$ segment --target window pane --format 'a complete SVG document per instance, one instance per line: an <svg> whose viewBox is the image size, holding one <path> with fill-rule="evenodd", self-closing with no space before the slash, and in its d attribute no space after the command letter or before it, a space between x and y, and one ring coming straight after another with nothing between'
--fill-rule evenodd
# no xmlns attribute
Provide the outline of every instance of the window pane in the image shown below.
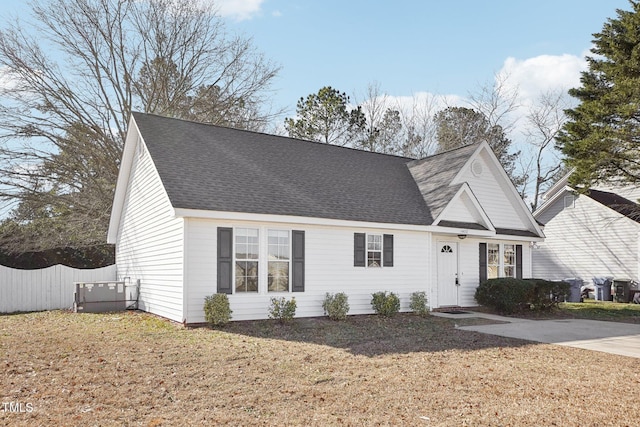
<svg viewBox="0 0 640 427"><path fill-rule="evenodd" d="M504 277L515 277L515 268L512 266L505 266L504 269Z"/></svg>
<svg viewBox="0 0 640 427"><path fill-rule="evenodd" d="M492 265L496 265L499 264L499 245L497 244L488 244L488 264Z"/></svg>
<svg viewBox="0 0 640 427"><path fill-rule="evenodd" d="M515 249L514 245L510 244L505 244L504 247L504 264L507 265L515 265Z"/></svg>
<svg viewBox="0 0 640 427"><path fill-rule="evenodd" d="M381 265L381 252L368 252L368 261L367 265L370 267L380 267Z"/></svg>
<svg viewBox="0 0 640 427"><path fill-rule="evenodd" d="M488 250L487 259L487 278L499 278L500 256L500 248L498 244L490 243L487 246Z"/></svg>
<svg viewBox="0 0 640 427"><path fill-rule="evenodd" d="M242 244L236 243L236 259L246 259L247 257L247 246L246 244Z"/></svg>
<svg viewBox="0 0 640 427"><path fill-rule="evenodd" d="M268 267L268 292L289 292L289 262L269 262Z"/></svg>
<svg viewBox="0 0 640 427"><path fill-rule="evenodd" d="M235 271L236 275L236 292L257 292L258 288L257 286L258 274L258 262L236 261L236 267Z"/></svg>
<svg viewBox="0 0 640 427"><path fill-rule="evenodd" d="M382 249L382 236L380 235L368 235L367 238L367 249L370 250L374 250L378 251Z"/></svg>
<svg viewBox="0 0 640 427"><path fill-rule="evenodd" d="M247 247L247 258L250 259L258 259L259 248L258 244L249 244Z"/></svg>
<svg viewBox="0 0 640 427"><path fill-rule="evenodd" d="M498 277L498 267L496 266L488 266L487 277L489 279L499 278Z"/></svg>
<svg viewBox="0 0 640 427"><path fill-rule="evenodd" d="M290 256L289 236L289 232L285 230L268 230L268 254L269 260L288 260Z"/></svg>

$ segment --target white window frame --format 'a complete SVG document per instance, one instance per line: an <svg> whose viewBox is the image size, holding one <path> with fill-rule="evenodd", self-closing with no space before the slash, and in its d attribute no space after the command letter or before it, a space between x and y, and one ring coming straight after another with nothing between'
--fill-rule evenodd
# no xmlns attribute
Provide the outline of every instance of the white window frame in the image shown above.
<svg viewBox="0 0 640 427"><path fill-rule="evenodd" d="M501 257L502 265L502 269L503 277L510 277L515 278L517 274L516 269L516 245L510 243L500 244L502 251ZM506 257L507 255L507 246L511 247L511 254L513 258L513 263L507 263ZM507 275L506 271L508 267L512 267L512 275Z"/></svg>
<svg viewBox="0 0 640 427"><path fill-rule="evenodd" d="M245 295L270 295L287 294L292 293L292 255L293 245L292 238L293 234L291 229L263 226L258 227L254 226L233 226L233 265L232 294ZM286 261L288 264L288 289L285 291L269 291L269 235L269 231L280 232L286 232L288 240L288 258ZM257 280L257 291L236 291L236 261L246 262L247 261L254 261L258 263ZM237 246L238 230L257 230L258 234L258 255L257 259L251 259L237 258Z"/></svg>
<svg viewBox="0 0 640 427"><path fill-rule="evenodd" d="M383 264L384 241L383 234L371 233L365 233L366 238L365 243L366 244L365 253L366 258L365 259L365 264L367 268L382 268ZM369 265L369 253L379 253L379 265ZM379 242L374 241L373 244L379 243L379 249L369 249L369 237L379 237Z"/></svg>
<svg viewBox="0 0 640 427"><path fill-rule="evenodd" d="M234 227L233 230L233 294L253 294L260 293L260 287L261 257L261 232L260 228L252 227ZM257 262L257 287L256 291L237 291L237 262ZM257 232L258 244L258 251L257 258L238 258L238 244L239 230L252 230Z"/></svg>
<svg viewBox="0 0 640 427"><path fill-rule="evenodd" d="M490 274L490 267L496 267L497 269L498 278L510 277L515 278L517 277L516 246L518 246L514 243L507 243L487 242L487 279L493 278ZM492 245L498 246L498 263L494 264L490 263L490 259L489 252ZM505 261L505 246L513 246L513 264L507 264ZM508 276L507 276L505 272L507 267L512 267L513 274Z"/></svg>
<svg viewBox="0 0 640 427"><path fill-rule="evenodd" d="M291 281L292 255L292 231L288 229L267 228L266 233L267 238L265 243L266 247L264 253L267 259L266 262L265 292L269 294L290 293L292 285ZM273 262L287 262L288 265L287 270L287 291L269 291L269 282L268 278L269 272L269 265ZM277 261L269 259L269 250L270 244L269 242L270 232L276 232L278 233L287 232L287 257L286 261L280 260Z"/></svg>

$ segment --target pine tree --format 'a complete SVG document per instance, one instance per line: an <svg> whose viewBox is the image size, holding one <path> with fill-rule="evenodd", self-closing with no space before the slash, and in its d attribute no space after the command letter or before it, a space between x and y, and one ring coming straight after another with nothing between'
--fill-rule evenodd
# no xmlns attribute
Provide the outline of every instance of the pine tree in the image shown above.
<svg viewBox="0 0 640 427"><path fill-rule="evenodd" d="M581 74L581 86L570 90L569 94L579 100L578 106L565 111L569 119L556 141L566 157L567 165L576 169L571 178L571 184L587 188L596 182L613 181L640 182L640 4L636 1L630 1L631 11L617 10L617 19L608 19L601 32L594 34L592 56L587 57L588 69Z"/></svg>

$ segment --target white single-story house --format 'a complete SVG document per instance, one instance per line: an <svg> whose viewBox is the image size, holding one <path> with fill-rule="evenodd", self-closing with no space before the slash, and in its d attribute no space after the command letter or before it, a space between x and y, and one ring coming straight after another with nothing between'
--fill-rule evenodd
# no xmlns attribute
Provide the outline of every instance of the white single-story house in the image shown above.
<svg viewBox="0 0 640 427"><path fill-rule="evenodd" d="M296 297L298 317L323 315L322 303L326 293L346 292L351 308L349 314L372 313L371 294L377 291L392 291L401 298L401 311L408 311L411 292L425 291L431 308L475 306L474 291L484 277L531 277L531 247L544 236L487 143L466 146L419 160L133 112L124 148L107 240L116 245L116 261L119 279L140 285L139 308L187 324L204 322L204 298L215 293L228 293L234 320L266 319L271 297Z"/></svg>
<svg viewBox="0 0 640 427"><path fill-rule="evenodd" d="M558 279L577 278L581 279L587 284L591 284L594 277L611 277L615 279L638 280L640 276L640 218L637 213L637 201L640 196L640 187L597 187L584 192L578 192L568 184L570 172L548 190L544 197L544 203L533 213L538 222L544 225L545 241L537 244L533 251L533 276L554 280Z"/></svg>

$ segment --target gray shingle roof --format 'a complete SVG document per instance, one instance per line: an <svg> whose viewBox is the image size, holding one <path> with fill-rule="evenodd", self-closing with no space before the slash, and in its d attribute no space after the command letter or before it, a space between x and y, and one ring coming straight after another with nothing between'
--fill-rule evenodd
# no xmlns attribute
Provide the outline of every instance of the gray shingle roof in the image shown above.
<svg viewBox="0 0 640 427"><path fill-rule="evenodd" d="M461 185L453 186L449 186L458 172L477 149L480 144L472 144L419 160L412 161L408 165L412 175L419 188L426 206L432 218L436 219L459 189Z"/></svg>
<svg viewBox="0 0 640 427"><path fill-rule="evenodd" d="M591 189L585 194L594 200L627 217L632 220L640 223L640 205L617 194L610 192Z"/></svg>
<svg viewBox="0 0 640 427"><path fill-rule="evenodd" d="M443 208L458 188L448 189L448 185L463 162L462 157L471 155L476 146L456 150L416 162L406 158L362 151L319 143L221 127L139 113L132 113L174 208L300 216L385 223L427 225L433 224L434 213Z"/></svg>

